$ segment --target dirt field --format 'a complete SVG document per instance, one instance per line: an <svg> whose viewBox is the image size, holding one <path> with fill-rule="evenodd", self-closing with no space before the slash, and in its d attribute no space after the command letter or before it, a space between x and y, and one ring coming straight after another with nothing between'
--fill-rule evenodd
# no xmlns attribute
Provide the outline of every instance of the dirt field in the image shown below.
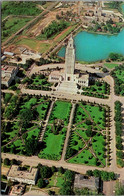
<svg viewBox="0 0 124 196"><path fill-rule="evenodd" d="M1 169L1 174L3 175L7 175L7 174L9 170L9 168L7 167L2 166Z"/></svg>
<svg viewBox="0 0 124 196"><path fill-rule="evenodd" d="M28 30L26 34L31 34L29 35L36 37L34 36L38 36L40 35L42 30L49 25L52 21L56 20L56 15L61 13L62 10L63 12L64 13L70 10L70 8L60 8L55 11L49 11L49 13L45 15L44 19L41 19L38 23Z"/></svg>

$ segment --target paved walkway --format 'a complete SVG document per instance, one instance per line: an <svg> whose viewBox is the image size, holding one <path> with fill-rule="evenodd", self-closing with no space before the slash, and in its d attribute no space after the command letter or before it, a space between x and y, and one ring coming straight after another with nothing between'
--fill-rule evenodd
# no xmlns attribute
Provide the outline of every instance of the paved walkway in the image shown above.
<svg viewBox="0 0 124 196"><path fill-rule="evenodd" d="M61 160L61 162L64 162L66 151L68 145L68 141L70 134L72 122L75 108L75 104L73 103L72 102L72 107L69 121L67 132L65 141L62 155Z"/></svg>
<svg viewBox="0 0 124 196"><path fill-rule="evenodd" d="M50 115L53 108L54 102L56 101L52 101L51 105L50 106L49 111L47 115L47 118L46 118L44 126L41 133L39 141L42 141L43 139L44 134L46 130L46 126L47 127Z"/></svg>

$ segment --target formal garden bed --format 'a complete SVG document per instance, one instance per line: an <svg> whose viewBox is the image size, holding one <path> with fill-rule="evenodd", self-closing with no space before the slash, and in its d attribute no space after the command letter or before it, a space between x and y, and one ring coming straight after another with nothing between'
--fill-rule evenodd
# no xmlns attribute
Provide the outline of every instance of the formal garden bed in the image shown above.
<svg viewBox="0 0 124 196"><path fill-rule="evenodd" d="M104 99L108 98L108 96L110 93L110 85L108 83L104 82L96 81L92 81L89 86L90 87L84 87L81 89L85 92L82 92L82 95L91 96L91 97L104 98Z"/></svg>
<svg viewBox="0 0 124 196"><path fill-rule="evenodd" d="M48 82L48 76L46 76L42 74L36 75L38 74L34 74L29 78L25 78L22 83L25 84L27 84L26 88L36 90L44 90L48 91L52 90L51 87L53 84L53 83Z"/></svg>
<svg viewBox="0 0 124 196"><path fill-rule="evenodd" d="M49 121L50 124L54 122L55 119L59 119L62 120L65 126L68 124L69 120L70 112L71 112L71 108L72 106L70 102L63 101L59 101L59 100L55 102L54 105L53 109L50 116Z"/></svg>
<svg viewBox="0 0 124 196"><path fill-rule="evenodd" d="M30 155L36 152L37 152L39 144L38 139L40 133L42 129L42 124L44 119L45 121L50 105L51 101L46 97L28 95L24 95L17 97L16 95L8 94L3 94L2 97L2 128L2 151L4 152L8 152L16 154L21 154Z"/></svg>
<svg viewBox="0 0 124 196"><path fill-rule="evenodd" d="M56 160L60 160L62 153L63 148L65 139L66 137L67 126L69 121L69 118L71 110L71 104L70 102L62 101L56 101L54 104L49 120L48 125L45 132L43 139L43 147L38 155L41 158Z"/></svg>
<svg viewBox="0 0 124 196"><path fill-rule="evenodd" d="M119 65L121 66L115 67L115 68L111 73L111 74L114 79L115 87L114 85L115 94L117 95L124 96L124 65Z"/></svg>
<svg viewBox="0 0 124 196"><path fill-rule="evenodd" d="M67 162L72 163L83 164L102 167L106 166L106 155L107 157L106 148L106 135L108 123L109 115L109 108L106 106L102 106L97 104L82 102L77 104L76 103L75 114L74 112L73 123L71 133L69 138L68 145L65 158Z"/></svg>
<svg viewBox="0 0 124 196"><path fill-rule="evenodd" d="M43 140L43 148L39 154L38 156L41 158L56 160L60 160L63 148L66 135L66 128L62 128L61 131L60 130L58 134L55 134L53 131L53 127L51 126L47 126L47 131L46 129L45 134Z"/></svg>

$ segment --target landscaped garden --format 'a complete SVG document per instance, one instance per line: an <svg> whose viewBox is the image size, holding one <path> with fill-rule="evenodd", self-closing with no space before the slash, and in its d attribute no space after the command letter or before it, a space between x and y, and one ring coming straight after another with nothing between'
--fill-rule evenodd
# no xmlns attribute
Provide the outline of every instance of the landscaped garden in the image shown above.
<svg viewBox="0 0 124 196"><path fill-rule="evenodd" d="M53 109L50 116L47 128L46 129L43 139L43 147L38 155L41 158L56 160L60 160L61 157L64 144L64 143L66 136L67 127L66 126L68 125L71 108L71 104L70 102L62 101L56 101L54 104Z"/></svg>
<svg viewBox="0 0 124 196"><path fill-rule="evenodd" d="M51 90L51 85L52 87L53 83L48 82L48 77L42 74L36 75L34 74L30 77L32 78L26 78L23 80L24 81L22 82L27 84L27 88L37 90L48 90L46 91Z"/></svg>
<svg viewBox="0 0 124 196"><path fill-rule="evenodd" d="M36 152L37 152L39 143L38 142L39 135L41 131L42 127L42 123L46 118L50 104L51 101L48 98L39 96L25 95L18 97L14 95L10 94L3 94L2 99L2 117L3 115L2 122L2 151L4 152L8 152L16 154L21 154L30 155ZM39 123L40 121L41 125L40 127Z"/></svg>
<svg viewBox="0 0 124 196"><path fill-rule="evenodd" d="M118 66L118 64L114 63L104 63L105 67L110 68L108 69L112 69Z"/></svg>
<svg viewBox="0 0 124 196"><path fill-rule="evenodd" d="M49 123L49 124L53 123L55 119L59 119L63 121L63 122L66 127L69 121L69 118L71 110L71 104L70 102L62 101L56 101L54 105L53 109L50 116Z"/></svg>
<svg viewBox="0 0 124 196"><path fill-rule="evenodd" d="M108 117L107 114L108 108L106 107L91 103L81 102L76 105L75 111L73 119L73 123L71 132L66 153L66 161L70 163L74 163L90 165L96 166L103 167L106 165L106 130L107 126L106 122Z"/></svg>
<svg viewBox="0 0 124 196"><path fill-rule="evenodd" d="M44 143L43 151L42 149L38 156L41 158L56 160L59 160L61 158L62 150L63 148L66 135L66 128L62 128L59 132L58 134L54 134L53 131L52 126L47 126L47 131L46 129L44 137L43 141L43 145Z"/></svg>
<svg viewBox="0 0 124 196"><path fill-rule="evenodd" d="M118 95L124 96L124 65L119 65L121 66L115 67L115 68L111 73L112 77L114 78L115 86L114 85L115 94Z"/></svg>
<svg viewBox="0 0 124 196"><path fill-rule="evenodd" d="M81 94L83 95L95 97L102 98L108 98L108 96L110 93L110 88L109 84L105 82L93 81L91 82L89 87L83 87L82 90L85 91Z"/></svg>

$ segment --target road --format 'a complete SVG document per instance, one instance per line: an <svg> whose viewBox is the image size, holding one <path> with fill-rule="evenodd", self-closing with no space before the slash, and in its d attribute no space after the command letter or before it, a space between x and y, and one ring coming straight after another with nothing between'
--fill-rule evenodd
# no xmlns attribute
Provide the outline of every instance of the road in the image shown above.
<svg viewBox="0 0 124 196"><path fill-rule="evenodd" d="M41 159L36 156L26 157L28 156L14 155L15 154L2 153L2 157L3 159L5 158L14 159L22 161L22 165L24 165L37 166L40 162L42 165L46 165L50 167L53 166L58 167L62 167L66 169L69 169L73 171L78 172L82 174L85 174L87 170L92 170L96 169L106 171L114 171L110 169L112 168L107 167L109 168L102 168L90 166L83 165L77 164L66 163L65 161L55 161L51 160ZM124 168L122 169L116 168L115 172L118 174L119 174L120 178L124 180Z"/></svg>

